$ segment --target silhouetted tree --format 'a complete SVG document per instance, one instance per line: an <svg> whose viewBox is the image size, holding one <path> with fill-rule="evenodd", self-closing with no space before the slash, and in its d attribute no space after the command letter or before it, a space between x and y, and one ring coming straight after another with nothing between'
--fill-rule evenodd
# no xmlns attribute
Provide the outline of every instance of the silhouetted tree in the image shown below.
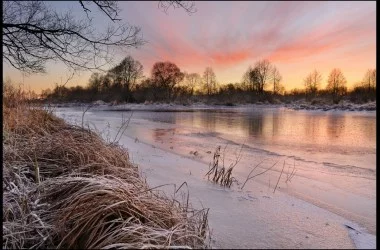
<svg viewBox="0 0 380 250"><path fill-rule="evenodd" d="M124 96L127 102L131 95L131 90L134 86L138 80L140 80L143 76L143 67L141 63L134 59L130 56L125 57L118 65L113 68L109 70L110 74L113 78L114 86L118 86L125 96Z"/></svg>
<svg viewBox="0 0 380 250"><path fill-rule="evenodd" d="M304 80L304 84L305 86L306 92L314 96L315 96L320 86L322 79L322 75L316 70L315 70L309 74Z"/></svg>
<svg viewBox="0 0 380 250"><path fill-rule="evenodd" d="M254 92L258 92L259 88L259 82L258 69L256 68L253 69L250 65L249 67L243 76L243 82L245 86L246 90Z"/></svg>
<svg viewBox="0 0 380 250"><path fill-rule="evenodd" d="M333 98L334 102L338 102L340 98L338 98L346 92L346 79L340 69L334 68L329 75L328 79L328 83L326 88L333 96Z"/></svg>
<svg viewBox="0 0 380 250"><path fill-rule="evenodd" d="M186 85L189 87L191 95L193 95L195 87L198 86L200 86L202 80L199 74L197 73L191 73L189 74L185 74Z"/></svg>
<svg viewBox="0 0 380 250"><path fill-rule="evenodd" d="M369 69L366 73L364 77L362 82L363 86L364 87L369 91L376 89L376 69Z"/></svg>
<svg viewBox="0 0 380 250"><path fill-rule="evenodd" d="M100 73L96 72L90 76L90 78L88 84L88 88L96 93L101 91L102 81Z"/></svg>
<svg viewBox="0 0 380 250"><path fill-rule="evenodd" d="M257 74L258 80L258 91L259 93L263 93L266 86L271 79L271 65L269 61L265 59L263 60L261 60L256 63L253 71Z"/></svg>
<svg viewBox="0 0 380 250"><path fill-rule="evenodd" d="M277 66L273 66L271 72L271 77L273 84L273 94L277 94L279 93L281 89L280 82L282 80L282 76L280 75L279 70L275 67Z"/></svg>
<svg viewBox="0 0 380 250"><path fill-rule="evenodd" d="M216 90L216 77L214 72L212 68L207 66L203 74L203 79L204 85L207 95L209 95L209 96L215 92Z"/></svg>
<svg viewBox="0 0 380 250"><path fill-rule="evenodd" d="M250 82L249 76L249 72L252 70L250 65L247 70L244 73L242 77L241 84L244 90L252 90L252 84Z"/></svg>
<svg viewBox="0 0 380 250"><path fill-rule="evenodd" d="M153 65L153 66L151 74L151 79L153 83L156 86L157 90L161 89L165 92L167 96L166 96L168 100L171 100L173 94L173 90L176 85L181 81L183 80L184 76L184 75L180 70L174 63L168 62L158 62Z"/></svg>
<svg viewBox="0 0 380 250"><path fill-rule="evenodd" d="M109 74L105 74L100 77L101 85L102 92L106 92L109 91L112 85L112 81L110 76Z"/></svg>

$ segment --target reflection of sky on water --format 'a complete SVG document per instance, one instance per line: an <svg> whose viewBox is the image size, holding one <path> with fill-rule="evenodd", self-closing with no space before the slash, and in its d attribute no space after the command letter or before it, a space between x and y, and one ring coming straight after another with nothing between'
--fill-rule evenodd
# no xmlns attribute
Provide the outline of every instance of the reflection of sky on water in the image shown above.
<svg viewBox="0 0 380 250"><path fill-rule="evenodd" d="M272 144L299 147L318 147L320 151L324 147L329 151L330 147L343 148L355 148L355 150L369 150L373 153L376 148L376 117L372 116L362 116L357 114L347 113L328 113L298 112L282 110L267 109L269 110L258 110L254 112L239 113L201 112L164 112L166 113L142 112L135 116L145 119L186 126L198 129L205 132L216 132L229 137L235 136L245 140L249 143Z"/></svg>
<svg viewBox="0 0 380 250"><path fill-rule="evenodd" d="M259 161L266 160L256 171L260 172L268 168L277 161L280 162L270 171L257 177L247 185L255 186L257 181L265 185L278 179L282 170L282 161L285 166L283 179L290 173L289 167L295 166L296 172L295 181L290 184L280 183L281 190L309 202L362 223L376 235L375 224L372 219L376 217L376 140L376 116L366 113L334 112L308 112L279 109L262 109L249 112L226 113L218 112L135 112L126 133L129 137L150 144L155 148L162 148L170 152L201 161L206 164L211 163L214 149L220 144L224 150L228 142L226 154L222 154L226 159L226 166L235 161L236 154L240 147L239 143L245 143L242 158L234 172L234 176L242 182ZM131 112L101 112L95 111L86 113L86 120L96 123L102 129L108 122L115 135L120 126L122 114L127 118ZM67 115L81 122L81 112L72 113ZM183 167L181 161L173 163ZM134 148L133 142L129 147Z"/></svg>
<svg viewBox="0 0 380 250"><path fill-rule="evenodd" d="M215 148L212 138L223 141L223 143L243 143L255 150L276 153L282 155L293 156L322 163L326 162L330 164L347 165L370 169L376 169L376 116L372 114L355 112L325 112L297 111L282 109L266 108L240 112L134 112L132 120L126 132L130 136L152 142L165 143L168 139L178 150L178 146L190 145L204 147L208 150ZM128 117L130 112L95 111L86 114L87 118L109 121L116 126L120 126L122 113Z"/></svg>

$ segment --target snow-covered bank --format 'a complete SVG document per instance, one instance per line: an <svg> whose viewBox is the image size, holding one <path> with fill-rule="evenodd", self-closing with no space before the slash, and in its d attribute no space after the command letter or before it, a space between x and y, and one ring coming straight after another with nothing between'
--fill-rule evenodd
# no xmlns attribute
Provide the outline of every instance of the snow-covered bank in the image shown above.
<svg viewBox="0 0 380 250"><path fill-rule="evenodd" d="M132 103L124 104L117 104L106 103L102 101L96 101L91 104L77 103L67 103L50 105L53 107L74 107L83 106L87 107L91 105L91 109L102 111L148 111L165 112L165 111L176 112L211 111L227 111L232 112L260 108L279 108L283 107L295 110L307 110L330 111L376 111L376 101L363 104L357 104L345 101L343 101L338 104L331 104L317 103L313 104L309 102L299 101L288 104L271 104L267 102L265 103L248 104L224 105L212 105L201 103L196 103L188 105L184 105L171 103L156 103L136 104Z"/></svg>
<svg viewBox="0 0 380 250"><path fill-rule="evenodd" d="M333 110L354 111L375 111L376 109L376 101L362 104L356 104L349 102L343 101L338 104L322 104L324 103L313 104L304 102L298 103L294 103L285 105L285 107L290 108L296 110L317 110L328 111Z"/></svg>
<svg viewBox="0 0 380 250"><path fill-rule="evenodd" d="M213 155L205 151L213 149L199 144L213 143L218 139L201 134L191 145L200 145L196 148L203 159L188 154L189 150L181 150L180 144L184 144L183 140L176 142L169 139L176 133L187 141L197 135L190 131L184 134L176 125L135 119L131 123L125 136L121 138L120 142L129 149L132 159L146 175L149 183L153 186L172 183L179 187L185 180L189 188L192 204L210 208L210 225L214 229L214 247L253 248L357 248L366 247L375 248L375 242L376 236L372 235L351 220L349 215L336 213L334 209L328 209L337 205L335 201L342 201L344 206L351 205L347 208L352 214L358 205L364 214L368 211L372 214L369 219L373 218L373 197L366 198L363 194L349 191L355 188L338 190L334 185L314 180L309 174L305 175L301 172L314 172L309 169L313 164L305 165L303 170L299 166L296 178L288 187L283 180L279 183L280 188L273 194L274 181L278 179L280 168L269 175L273 183L268 185L268 175L261 175L262 179L252 181L242 190L235 184L232 189L225 189L210 183L203 177L208 168L208 159ZM84 118L92 122L100 130L110 123L111 139L115 136L120 125L119 112L89 112ZM330 176L316 171L315 174L321 175L323 179L331 179L339 184L352 177L338 175ZM71 118L80 122L82 113L79 108L78 112L64 112L66 119ZM236 170L236 176L241 178L246 176L246 172L238 172L244 169L241 164ZM173 193L173 186L164 186L167 193ZM304 193L298 196L288 190ZM157 142L149 138L153 132ZM251 156L246 155L244 159L252 160ZM315 202L323 200L325 204ZM370 189L373 181L369 180ZM257 155L263 154L260 150Z"/></svg>
<svg viewBox="0 0 380 250"><path fill-rule="evenodd" d="M202 103L197 103L189 105L185 105L170 103L158 103L136 104L132 103L115 105L99 102L95 102L91 104L77 103L73 103L55 104L50 106L53 107L63 108L80 107L80 106L87 107L91 107L91 110L102 111L142 111L165 112L182 112L205 111L220 111L227 110L232 112L244 109L264 107L281 107L280 105L264 104L241 104L232 106L222 105L210 105Z"/></svg>
<svg viewBox="0 0 380 250"><path fill-rule="evenodd" d="M213 231L213 246L219 248L357 248L363 247L375 248L375 237L368 234L356 224L325 210L279 191L275 193L265 185L255 185L255 190L226 189L211 183L204 178L204 174L207 170L208 166L197 161L165 151L151 145L136 141L126 137L120 142L127 147L133 158L134 162L138 164L146 176L150 185L155 186L172 183L178 186L185 182L189 188L190 197L193 204L210 208L210 225ZM168 187L165 192L173 192L173 187ZM351 242L350 234L354 235Z"/></svg>

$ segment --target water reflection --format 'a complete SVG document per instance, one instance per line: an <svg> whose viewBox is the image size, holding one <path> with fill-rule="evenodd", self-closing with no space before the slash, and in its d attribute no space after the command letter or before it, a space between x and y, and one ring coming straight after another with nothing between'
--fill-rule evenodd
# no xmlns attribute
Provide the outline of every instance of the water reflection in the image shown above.
<svg viewBox="0 0 380 250"><path fill-rule="evenodd" d="M265 124L264 121L264 117L262 113L258 113L253 116L250 116L248 120L247 118L247 123L248 131L250 136L261 137L264 135L263 130Z"/></svg>
<svg viewBox="0 0 380 250"><path fill-rule="evenodd" d="M290 146L307 147L309 151L314 147L328 151L330 146L362 147L364 149L376 149L376 117L372 116L361 116L357 114L347 113L319 113L307 112L281 111L276 109L268 110L255 110L251 112L222 113L202 112L175 112L159 113L145 112L138 115L146 119L163 122L177 124L196 129L202 133L211 132L219 133L227 136L232 139L240 139L254 143L275 144L284 146Z"/></svg>
<svg viewBox="0 0 380 250"><path fill-rule="evenodd" d="M343 132L344 132L345 116L331 115L330 114L327 118L327 125L326 127L327 133L331 139L332 139L340 137Z"/></svg>
<svg viewBox="0 0 380 250"><path fill-rule="evenodd" d="M280 126L280 120L279 115L277 115L273 114L272 117L272 137L276 137L278 133Z"/></svg>
<svg viewBox="0 0 380 250"><path fill-rule="evenodd" d="M315 116L304 116L304 134L308 136L309 140L313 143L317 143L319 138L320 138L320 133L319 131L321 127L320 120L322 124L322 120L321 117Z"/></svg>

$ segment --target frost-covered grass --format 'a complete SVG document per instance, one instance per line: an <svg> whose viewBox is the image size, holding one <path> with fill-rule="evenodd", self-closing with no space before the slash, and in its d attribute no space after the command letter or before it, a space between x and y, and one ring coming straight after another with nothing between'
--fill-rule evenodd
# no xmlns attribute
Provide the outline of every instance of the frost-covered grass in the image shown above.
<svg viewBox="0 0 380 250"><path fill-rule="evenodd" d="M17 95L9 96L5 90L3 108L3 248L204 248L208 247L208 209L195 210L186 202L182 202L150 188L140 175L137 167L131 164L128 153L123 147L113 144L108 144L95 133L77 126L69 125L46 110L36 109L30 107L18 99Z"/></svg>

